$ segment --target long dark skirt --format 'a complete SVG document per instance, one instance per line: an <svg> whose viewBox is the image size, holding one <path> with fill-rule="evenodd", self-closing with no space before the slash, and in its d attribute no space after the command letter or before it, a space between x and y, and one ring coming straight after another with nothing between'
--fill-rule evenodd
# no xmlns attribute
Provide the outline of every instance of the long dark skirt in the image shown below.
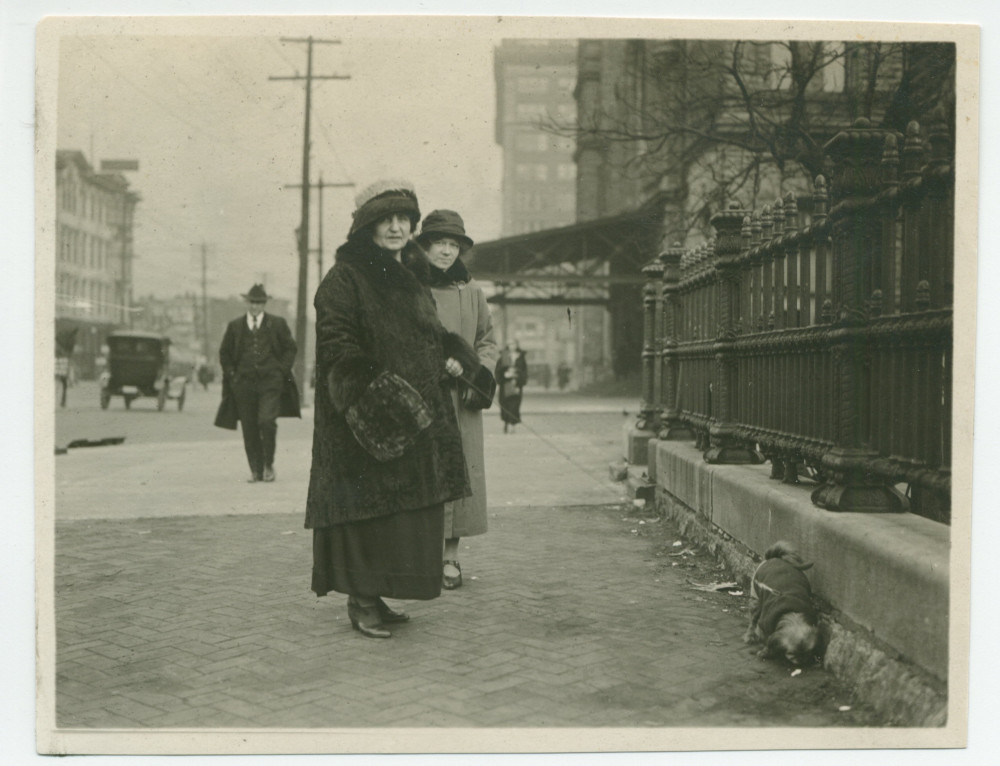
<svg viewBox="0 0 1000 766"><path fill-rule="evenodd" d="M503 422L515 425L521 422L520 411L522 396L522 389L517 388L517 394L504 395L502 392L498 399L500 407L500 415Z"/></svg>
<svg viewBox="0 0 1000 766"><path fill-rule="evenodd" d="M313 540L313 557L312 590L319 596L325 596L330 590L354 596L428 600L440 596L442 578L443 504L437 504L426 508L397 513L389 516L315 529Z"/></svg>

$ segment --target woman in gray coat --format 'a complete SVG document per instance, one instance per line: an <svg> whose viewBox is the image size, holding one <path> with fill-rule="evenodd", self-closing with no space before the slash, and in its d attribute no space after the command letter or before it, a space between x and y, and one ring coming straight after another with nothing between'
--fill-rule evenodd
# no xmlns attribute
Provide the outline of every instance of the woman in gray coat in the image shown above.
<svg viewBox="0 0 1000 766"><path fill-rule="evenodd" d="M471 277L460 256L473 245L473 240L467 236L461 215L451 210L435 210L425 218L417 240L426 253L431 266L430 283L441 321L446 329L459 335L474 348L481 366L475 378L464 377L453 396L472 493L470 497L446 503L444 509L444 543L442 587L450 590L462 585L462 574L457 555L460 537L484 534L487 529L487 511L482 408L489 406L489 398L495 390L495 382L491 373L499 356L489 309L484 293Z"/></svg>

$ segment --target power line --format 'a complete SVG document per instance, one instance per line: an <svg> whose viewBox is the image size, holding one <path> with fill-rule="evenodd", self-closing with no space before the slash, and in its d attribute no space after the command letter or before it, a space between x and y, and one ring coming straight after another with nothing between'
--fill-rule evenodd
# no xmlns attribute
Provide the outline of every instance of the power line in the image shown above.
<svg viewBox="0 0 1000 766"><path fill-rule="evenodd" d="M85 39L81 38L95 56L120 78L155 105L175 119L216 141L225 143L229 143L229 138L218 136L201 126L179 115L160 101L149 94L147 90L124 75L118 67L102 55L98 49Z"/></svg>
<svg viewBox="0 0 1000 766"><path fill-rule="evenodd" d="M323 232L322 228L323 214L323 188L334 188L353 187L356 185L352 182L338 183L324 183L321 172L318 183L312 184L309 187L318 189L319 193L318 216L318 248L309 252L315 252L317 256L318 282L322 280L324 275L323 252ZM287 184L285 188L300 188L302 184Z"/></svg>
<svg viewBox="0 0 1000 766"><path fill-rule="evenodd" d="M289 42L307 45L307 73L304 77L297 74L293 76L270 76L269 80L305 80L305 107L302 176L302 200L301 221L296 233L299 255L298 295L296 313L296 341L300 349L305 349L306 341L306 317L309 249L308 244L310 184L309 178L311 97L313 80L339 80L350 79L345 75L314 75L312 69L313 45L318 44L339 44L340 40L327 40L310 37L304 38L280 38L282 42ZM296 356L296 375L301 397L304 393L305 379L305 352Z"/></svg>

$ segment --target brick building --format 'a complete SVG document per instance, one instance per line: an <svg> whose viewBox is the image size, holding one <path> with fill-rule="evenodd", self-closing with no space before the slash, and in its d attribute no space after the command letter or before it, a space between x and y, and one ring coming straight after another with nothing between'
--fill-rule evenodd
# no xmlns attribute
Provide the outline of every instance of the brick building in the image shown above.
<svg viewBox="0 0 1000 766"><path fill-rule="evenodd" d="M76 342L72 359L75 374L83 379L94 378L104 339L112 329L130 326L132 315L133 224L135 208L140 198L120 173L97 173L80 151L59 149L56 156L55 263L56 310L56 332L76 331Z"/></svg>

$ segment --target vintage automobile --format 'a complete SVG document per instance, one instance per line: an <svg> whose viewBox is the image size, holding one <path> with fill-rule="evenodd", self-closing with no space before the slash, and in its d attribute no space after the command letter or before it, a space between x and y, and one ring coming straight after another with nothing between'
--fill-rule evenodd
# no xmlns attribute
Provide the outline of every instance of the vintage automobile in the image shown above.
<svg viewBox="0 0 1000 766"><path fill-rule="evenodd" d="M172 374L170 362L170 338L153 332L137 331L114 331L107 336L107 366L100 378L100 407L107 410L112 396L123 396L125 409L129 409L133 400L140 397L156 397L158 410L163 410L167 399L176 399L179 411L183 409L188 378L186 374Z"/></svg>

